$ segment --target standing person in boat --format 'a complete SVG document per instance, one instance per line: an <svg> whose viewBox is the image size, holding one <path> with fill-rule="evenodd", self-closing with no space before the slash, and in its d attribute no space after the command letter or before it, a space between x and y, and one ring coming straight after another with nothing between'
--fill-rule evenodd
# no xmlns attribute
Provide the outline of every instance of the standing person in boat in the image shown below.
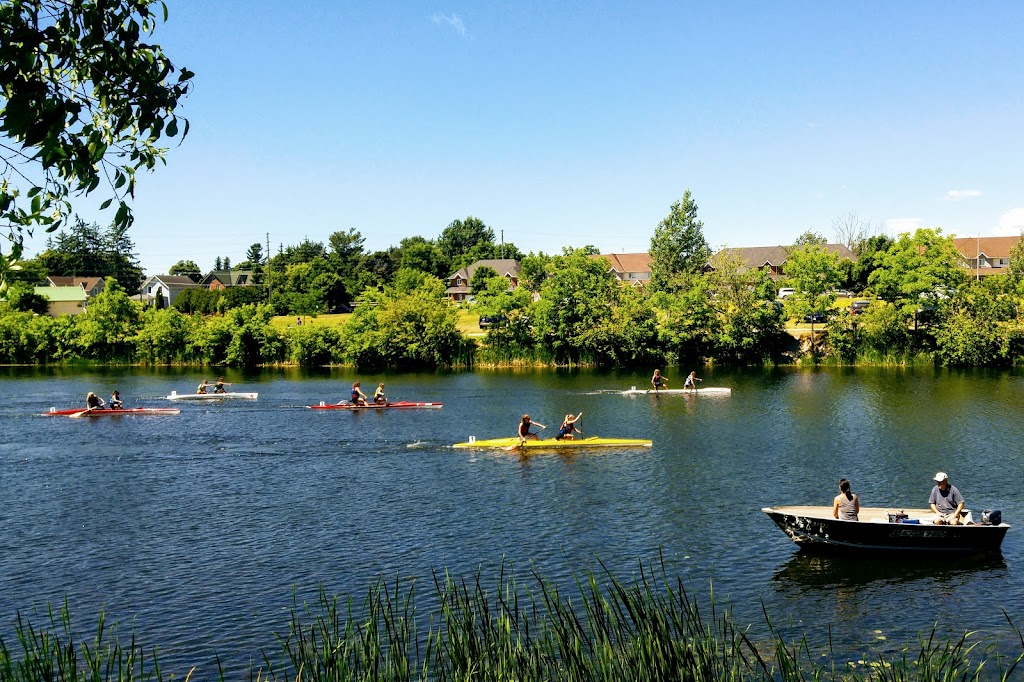
<svg viewBox="0 0 1024 682"><path fill-rule="evenodd" d="M351 396L350 400L353 405L366 406L368 401L367 396L360 390L361 383L357 381L353 383L351 391Z"/></svg>
<svg viewBox="0 0 1024 682"><path fill-rule="evenodd" d="M940 471L933 477L936 483L931 492L929 499L930 508L936 514L933 523L943 525L958 525L962 522L961 517L965 502L959 490L950 484L946 473Z"/></svg>
<svg viewBox="0 0 1024 682"><path fill-rule="evenodd" d="M840 494L834 498L833 507L833 517L842 520L856 521L859 520L859 497L851 492L851 486L847 479L843 478L839 480L839 486Z"/></svg>
<svg viewBox="0 0 1024 682"><path fill-rule="evenodd" d="M574 440L573 432L582 433L576 428L575 424L582 416L582 412L575 416L568 414L565 417L555 437L556 440Z"/></svg>
<svg viewBox="0 0 1024 682"><path fill-rule="evenodd" d="M91 410L96 409L103 409L106 405L102 398L93 392L89 391L86 399L87 409Z"/></svg>
<svg viewBox="0 0 1024 682"><path fill-rule="evenodd" d="M535 424L542 429L547 427L546 426L532 421L528 414L524 414L517 428L517 436L519 439L519 445L521 445L527 440L539 440L539 436L538 433L530 431L531 426Z"/></svg>
<svg viewBox="0 0 1024 682"><path fill-rule="evenodd" d="M375 391L373 398L374 403L379 405L388 403L385 396L385 383L380 383Z"/></svg>
<svg viewBox="0 0 1024 682"><path fill-rule="evenodd" d="M660 370L656 369L651 379L651 384L654 390L657 391L663 388L668 388L667 380L660 374Z"/></svg>
<svg viewBox="0 0 1024 682"><path fill-rule="evenodd" d="M207 394L210 385L208 380L204 379L201 384L198 385L196 392L196 394Z"/></svg>
<svg viewBox="0 0 1024 682"><path fill-rule="evenodd" d="M109 403L110 409L118 410L123 409L123 402L117 389L112 392L111 398Z"/></svg>
<svg viewBox="0 0 1024 682"><path fill-rule="evenodd" d="M695 391L697 390L697 382L702 382L703 379L696 377L696 371L691 371L685 380L683 389L691 389Z"/></svg>
<svg viewBox="0 0 1024 682"><path fill-rule="evenodd" d="M227 392L224 386L230 386L230 383L225 383L223 377L219 377L214 385L214 393L222 394Z"/></svg>

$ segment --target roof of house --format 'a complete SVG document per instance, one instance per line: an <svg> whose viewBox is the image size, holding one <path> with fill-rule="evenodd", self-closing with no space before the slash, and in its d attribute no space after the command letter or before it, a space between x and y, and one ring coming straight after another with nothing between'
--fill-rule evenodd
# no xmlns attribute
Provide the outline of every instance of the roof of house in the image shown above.
<svg viewBox="0 0 1024 682"><path fill-rule="evenodd" d="M40 286L34 287L34 293L44 297L51 302L83 302L87 300L87 295L85 290L79 285L71 285L69 286Z"/></svg>
<svg viewBox="0 0 1024 682"><path fill-rule="evenodd" d="M767 264L777 266L785 262L793 246L776 245L777 246L744 247L729 247L722 249L719 253L732 254L739 256L747 267L762 267ZM835 253L842 259L856 260L856 255L846 245L834 243L821 245L828 251Z"/></svg>
<svg viewBox="0 0 1024 682"><path fill-rule="evenodd" d="M93 289L104 283L104 277L86 277L64 276L48 276L47 279L54 287L74 286L78 286L83 288L88 291Z"/></svg>
<svg viewBox="0 0 1024 682"><path fill-rule="evenodd" d="M618 272L650 272L650 255L647 253L614 253L608 254L593 255L592 258L603 258L608 260L612 269Z"/></svg>
<svg viewBox="0 0 1024 682"><path fill-rule="evenodd" d="M1001 237L976 237L954 238L953 242L958 251L966 258L975 259L980 255L990 258L1007 258L1015 245L1021 240L1021 236L1003 236Z"/></svg>
<svg viewBox="0 0 1024 682"><path fill-rule="evenodd" d="M253 283L254 270L211 270L203 279L201 283L208 286L212 281L216 280L225 286L242 286Z"/></svg>
<svg viewBox="0 0 1024 682"><path fill-rule="evenodd" d="M502 276L510 276L518 278L521 271L521 267L518 261L514 259L485 259L477 261L466 267L461 269L449 276L449 280L458 276L466 280L471 280L473 275L477 269L484 266L492 268Z"/></svg>
<svg viewBox="0 0 1024 682"><path fill-rule="evenodd" d="M150 281L155 280L160 282L169 288L190 287L195 287L200 286L188 276L172 275L153 275L146 279L140 289L144 287Z"/></svg>

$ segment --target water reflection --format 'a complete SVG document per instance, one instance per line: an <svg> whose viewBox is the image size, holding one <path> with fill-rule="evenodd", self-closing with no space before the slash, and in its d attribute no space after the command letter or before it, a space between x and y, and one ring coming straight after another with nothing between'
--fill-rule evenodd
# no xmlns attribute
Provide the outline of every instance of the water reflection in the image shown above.
<svg viewBox="0 0 1024 682"><path fill-rule="evenodd" d="M985 571L995 572L991 578L1006 572L1007 565L1001 553L997 552L963 557L934 556L888 557L883 556L859 557L820 555L798 552L773 576L772 581L783 590L792 588L803 591L818 589L826 590L866 586L873 583L889 583L899 585L926 579L938 584L957 580L966 574Z"/></svg>

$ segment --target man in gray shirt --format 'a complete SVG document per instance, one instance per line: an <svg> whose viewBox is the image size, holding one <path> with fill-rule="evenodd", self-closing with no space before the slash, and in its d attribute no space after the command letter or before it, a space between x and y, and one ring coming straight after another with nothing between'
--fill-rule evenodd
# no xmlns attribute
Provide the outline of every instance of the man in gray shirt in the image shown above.
<svg viewBox="0 0 1024 682"><path fill-rule="evenodd" d="M937 482L931 492L929 499L930 508L936 515L934 524L944 524L957 525L961 523L960 515L964 507L964 500L958 489L950 484L946 472L938 472L933 479Z"/></svg>

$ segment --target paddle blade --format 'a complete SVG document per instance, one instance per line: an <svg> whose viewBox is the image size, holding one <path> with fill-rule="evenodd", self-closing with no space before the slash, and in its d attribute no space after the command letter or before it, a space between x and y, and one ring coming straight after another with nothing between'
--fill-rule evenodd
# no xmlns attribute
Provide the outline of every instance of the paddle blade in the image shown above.
<svg viewBox="0 0 1024 682"><path fill-rule="evenodd" d="M69 415L68 414L69 418L76 419L82 418L90 413L92 411L89 409L85 409L83 410Z"/></svg>

